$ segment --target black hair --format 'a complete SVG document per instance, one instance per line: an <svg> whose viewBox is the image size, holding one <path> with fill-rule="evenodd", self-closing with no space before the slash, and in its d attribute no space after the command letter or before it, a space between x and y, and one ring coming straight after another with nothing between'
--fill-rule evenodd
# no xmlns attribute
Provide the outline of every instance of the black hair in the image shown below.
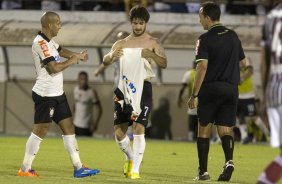
<svg viewBox="0 0 282 184"><path fill-rule="evenodd" d="M206 16L211 17L209 18L213 21L219 21L220 19L221 11L219 5L213 2L207 2L202 5L202 13L206 18Z"/></svg>
<svg viewBox="0 0 282 184"><path fill-rule="evenodd" d="M79 76L82 75L84 75L87 79L88 77L88 73L85 71L81 71L80 73L79 71Z"/></svg>
<svg viewBox="0 0 282 184"><path fill-rule="evenodd" d="M133 7L132 8L129 13L129 17L131 22L134 20L132 19L139 19L143 20L147 23L149 21L150 17L150 15L148 11L145 7L138 5L137 5Z"/></svg>

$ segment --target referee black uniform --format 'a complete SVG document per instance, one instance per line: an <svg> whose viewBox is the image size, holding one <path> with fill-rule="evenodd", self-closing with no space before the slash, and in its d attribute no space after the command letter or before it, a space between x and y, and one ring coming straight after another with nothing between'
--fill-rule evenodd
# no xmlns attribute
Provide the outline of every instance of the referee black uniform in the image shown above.
<svg viewBox="0 0 282 184"><path fill-rule="evenodd" d="M236 115L238 95L238 86L240 79L240 65L245 65L245 55L240 41L236 33L232 30L227 28L219 23L221 11L218 5L212 2L208 2L203 4L199 11L200 23L207 32L201 35L197 41L196 52L196 61L197 65L194 85L191 97L188 102L189 108L195 108L197 96L198 98L198 112L197 112L199 121L198 126L198 131L197 146L199 162L199 172L195 180L207 180L211 179L207 170L209 146L210 146L209 139L212 129L213 124L217 126L218 133L221 139L223 149L225 157L225 163L223 171L219 176L218 181L229 181L232 175L234 168L233 157L234 145L234 141L232 129L235 124L236 119Z"/></svg>
<svg viewBox="0 0 282 184"><path fill-rule="evenodd" d="M204 34L200 36L196 57L197 64L203 60L208 60L208 66L205 77L198 95L199 95L199 100L198 113L199 121L202 125L206 125L209 123L213 123L216 125L226 126L231 127L235 125L238 94L238 86L240 79L240 69L239 62L246 57L245 56L239 39L236 33L220 24L217 24L212 27Z"/></svg>

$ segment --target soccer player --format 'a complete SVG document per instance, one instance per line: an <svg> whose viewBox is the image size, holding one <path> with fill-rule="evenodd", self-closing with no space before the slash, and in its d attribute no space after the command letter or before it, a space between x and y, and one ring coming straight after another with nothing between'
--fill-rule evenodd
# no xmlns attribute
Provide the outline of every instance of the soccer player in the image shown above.
<svg viewBox="0 0 282 184"><path fill-rule="evenodd" d="M245 144L249 143L253 139L253 135L247 135L247 126L251 126L252 123L259 127L261 131L263 131L263 135L268 136L269 136L269 131L260 117L257 113L255 94L255 90L253 82L253 67L250 58L246 58L246 66L240 68L240 83L238 87L239 91L239 96L237 110L237 115L240 121L239 128L240 128L242 143Z"/></svg>
<svg viewBox="0 0 282 184"><path fill-rule="evenodd" d="M33 130L26 144L25 156L21 167L18 172L18 176L38 177L38 173L32 169L32 163L40 147L40 144L47 133L52 121L59 125L63 133L63 139L64 145L70 156L74 169L74 177L84 177L94 175L100 172L95 169L93 170L85 167L81 162L73 125L72 116L63 88L63 71L70 66L79 63L79 61L85 61L88 59L88 55L86 51L79 53L73 52L59 46L52 38L56 36L61 28L61 23L59 15L54 12L45 12L41 18L41 30L33 41L32 52L37 76L35 84L32 89L32 97L35 105L34 124ZM67 58L67 60L63 62L61 61L61 57Z"/></svg>
<svg viewBox="0 0 282 184"><path fill-rule="evenodd" d="M119 74L120 70L118 62L116 62L116 64L114 66L114 87L117 87L119 79ZM128 32L120 31L122 32L118 32L117 36L116 34L116 39L118 40L126 38L126 37L130 35L129 34ZM101 63L98 68L95 72L95 75L96 77L100 74L108 67L106 66L102 63Z"/></svg>
<svg viewBox="0 0 282 184"><path fill-rule="evenodd" d="M81 71L78 76L78 84L74 89L74 99L75 103L74 108L74 116L75 134L78 136L92 136L93 133L97 130L101 116L103 111L102 108L98 94L96 90L91 88L88 83L88 75L85 71ZM93 118L93 107L97 107L94 109L97 110L97 116Z"/></svg>
<svg viewBox="0 0 282 184"><path fill-rule="evenodd" d="M270 128L271 146L280 148L280 155L275 158L266 168L260 175L257 184L272 184L277 183L281 179L282 173L282 97L282 85L281 81L282 73L282 66L281 53L282 41L281 37L282 33L282 26L281 28L282 20L282 5L281 1L274 0L273 3L279 4L269 12L267 16L265 21L265 25L263 31L263 39L264 43L262 68L266 70L263 74L263 86L264 88L268 119L270 124Z"/></svg>
<svg viewBox="0 0 282 184"><path fill-rule="evenodd" d="M208 162L208 155L210 143L209 139L213 124L217 126L217 131L220 136L225 157L225 164L223 168L223 172L218 176L218 181L229 181L231 177L234 167L233 159L234 141L232 134L232 129L235 124L236 118L236 113L238 94L238 86L240 79L240 65L244 66L246 61L245 58L241 43L236 33L220 24L220 15L221 13L218 4L211 2L207 2L202 5L199 11L200 22L204 29L208 31L200 36L197 42L196 51L196 60L197 64L194 85L191 96L188 102L189 108L195 108L198 101L198 111L197 111L199 120L198 127L198 135L197 144L199 163L199 173L194 180L209 180L210 178L207 168Z"/></svg>
<svg viewBox="0 0 282 184"><path fill-rule="evenodd" d="M184 92L187 87L188 95L191 95L196 71L196 64L197 63L193 62L193 68L185 72L182 79L182 86L179 92L178 99L178 107L182 107L183 99L182 97ZM189 130L188 137L188 141L195 141L197 137L198 128L198 124L197 109L189 109L189 107L187 111L188 115L188 126Z"/></svg>
<svg viewBox="0 0 282 184"><path fill-rule="evenodd" d="M164 50L157 40L146 32L146 26L150 16L146 8L136 5L130 11L129 17L132 28L132 33L127 37L114 43L110 52L105 55L103 59L104 65L108 65L119 59L120 66L122 64L121 59L126 57L125 51L131 51L141 49L141 54L133 57L139 58L140 56L141 61L147 62L145 76L141 76L140 73L136 73L137 78L141 78L143 84L143 90L135 92L143 96L140 103L141 113L137 116L133 116L132 111L127 112L127 108L125 106L121 106L121 102L124 101L124 97L118 87L115 91L115 97L114 128L116 140L120 149L123 151L126 156L126 162L124 166L124 173L126 177L131 177L131 179L140 179L139 169L145 149L145 128L148 122L148 117L150 113L152 105L152 87L150 81L154 74L150 65L154 63L162 68L166 68L167 62ZM129 125L130 127L133 123L133 131L134 135L133 146L133 150L132 150L129 139L126 133ZM120 75L119 86L122 81L122 75ZM129 61L128 65L130 65Z"/></svg>

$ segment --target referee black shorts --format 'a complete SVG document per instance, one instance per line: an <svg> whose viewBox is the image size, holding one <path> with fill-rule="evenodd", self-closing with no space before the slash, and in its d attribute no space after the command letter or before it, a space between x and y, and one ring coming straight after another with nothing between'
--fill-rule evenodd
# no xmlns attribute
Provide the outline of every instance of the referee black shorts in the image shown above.
<svg viewBox="0 0 282 184"><path fill-rule="evenodd" d="M60 96L52 97L42 97L34 92L32 90L32 96L35 106L34 122L35 124L42 123L48 123L53 121L57 123L58 123L62 120L73 116L72 115L66 96L64 94Z"/></svg>
<svg viewBox="0 0 282 184"><path fill-rule="evenodd" d="M199 121L202 126L205 126L209 123L213 123L216 125L225 126L230 127L235 126L236 120L237 103L238 97L238 86L224 82L211 82L209 83L204 83L201 87L199 95L198 114Z"/></svg>

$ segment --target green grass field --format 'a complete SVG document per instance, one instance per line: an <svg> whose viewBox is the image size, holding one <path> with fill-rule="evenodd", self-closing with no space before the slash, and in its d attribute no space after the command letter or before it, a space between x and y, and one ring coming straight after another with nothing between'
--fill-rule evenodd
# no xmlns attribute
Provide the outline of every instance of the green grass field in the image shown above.
<svg viewBox="0 0 282 184"><path fill-rule="evenodd" d="M83 163L93 168L97 168L101 169L101 174L87 178L77 179L72 178L73 169L67 153L63 146L63 142L61 138L47 138L42 142L40 150L34 162L33 167L39 174L40 178L21 178L16 175L19 168L23 160L25 145L27 137L0 137L0 183L10 184L21 183L26 184L30 183L34 184L49 183L63 184L82 183L114 184L133 183L133 180L124 178L122 172L124 157L114 140L101 140L78 138L81 158ZM134 180L135 183L168 184L191 183L201 183L191 180L196 176L198 164L196 143L179 142L161 141L147 140L146 150L140 172L141 180ZM267 145L243 145L236 143L234 155L235 169L230 183L251 184L255 183L258 176L268 162L274 158L278 153L278 149L272 149ZM224 158L221 145L211 144L209 156L209 161L208 170L211 176L211 181L202 183L220 183L216 181L222 169L224 162Z"/></svg>

